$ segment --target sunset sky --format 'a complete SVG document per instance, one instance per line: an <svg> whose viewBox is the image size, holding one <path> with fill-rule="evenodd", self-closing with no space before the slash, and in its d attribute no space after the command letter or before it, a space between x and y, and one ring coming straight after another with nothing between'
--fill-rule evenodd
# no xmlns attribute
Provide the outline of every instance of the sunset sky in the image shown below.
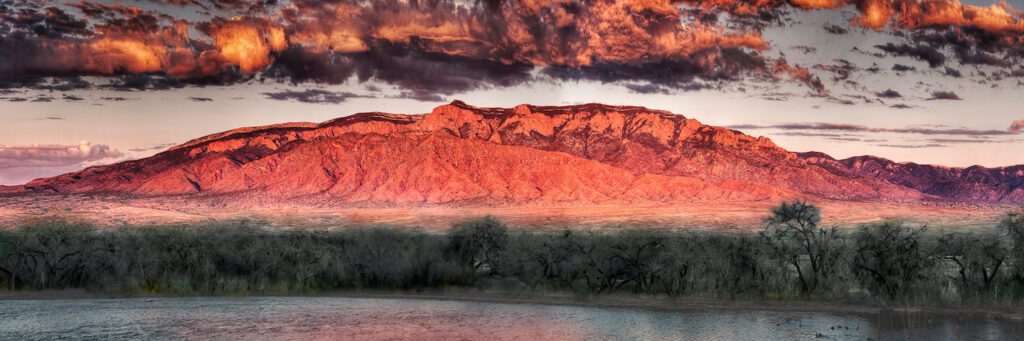
<svg viewBox="0 0 1024 341"><path fill-rule="evenodd" d="M179 0L67 2L20 0L0 0L0 184L17 184L94 165L149 156L193 138L239 127L297 121L321 121L365 111L419 114L456 99L478 106L555 105L597 102L663 109L756 136L766 136L790 151L822 151L839 158L869 154L896 160L956 166L1024 164L1024 41L1023 0L1009 2L926 0L837 0L591 1L551 0L458 2L454 1Z"/></svg>

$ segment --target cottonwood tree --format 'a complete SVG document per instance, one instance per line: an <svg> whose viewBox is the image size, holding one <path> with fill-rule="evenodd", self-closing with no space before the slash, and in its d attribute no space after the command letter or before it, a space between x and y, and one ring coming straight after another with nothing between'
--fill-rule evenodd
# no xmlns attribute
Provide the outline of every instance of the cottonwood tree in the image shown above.
<svg viewBox="0 0 1024 341"><path fill-rule="evenodd" d="M0 272L4 277L4 282L9 290L14 290L17 279L17 271L16 267L20 260L16 257L17 253L16 250L23 242L23 235L12 231L0 231Z"/></svg>
<svg viewBox="0 0 1024 341"><path fill-rule="evenodd" d="M783 202L772 210L772 215L765 219L766 229L762 234L769 242L778 256L782 257L787 263L794 267L803 292L808 293L816 291L828 278L841 259L843 246L836 227L826 228L820 228L821 213L818 208L804 201Z"/></svg>
<svg viewBox="0 0 1024 341"><path fill-rule="evenodd" d="M492 273L499 258L499 254L505 249L508 238L508 230L504 223L490 216L457 224L449 233L449 248L462 262L471 266L474 272Z"/></svg>
<svg viewBox="0 0 1024 341"><path fill-rule="evenodd" d="M999 222L999 227L1009 237L1009 241L1013 244L1012 249L1012 257L1014 264L1014 278L1019 281L1024 281L1024 212L1017 213L1009 213Z"/></svg>
<svg viewBox="0 0 1024 341"><path fill-rule="evenodd" d="M898 221L886 221L861 227L855 235L854 242L855 251L853 263L855 276L864 288L877 295L884 295L892 300L912 293L917 286L925 280L934 268L934 260L923 244L922 234L926 229L912 227Z"/></svg>
<svg viewBox="0 0 1024 341"><path fill-rule="evenodd" d="M987 231L959 232L948 234L939 239L936 251L941 259L956 264L958 278L965 288L970 288L978 290L986 290L991 288L999 276L1005 269L1006 262L1010 256L1011 246L1008 240L997 231Z"/></svg>

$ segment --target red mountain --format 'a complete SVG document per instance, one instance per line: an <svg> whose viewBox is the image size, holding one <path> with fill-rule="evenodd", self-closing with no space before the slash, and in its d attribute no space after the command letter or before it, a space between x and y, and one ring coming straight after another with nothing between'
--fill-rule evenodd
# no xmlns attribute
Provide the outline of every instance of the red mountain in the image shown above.
<svg viewBox="0 0 1024 341"><path fill-rule="evenodd" d="M148 158L97 167L28 183L20 190L51 193L100 193L142 197L175 195L208 199L227 204L293 203L317 206L525 205L550 203L671 202L698 200L758 200L805 196L859 200L929 200L945 198L984 201L1024 202L1020 194L1021 175L993 178L994 188L1017 188L1006 192L1011 195L976 195L966 187L960 191L937 191L897 179L914 177L877 177L875 173L855 171L843 161L826 162L824 157L799 156L774 145L770 140L719 127L709 126L677 114L640 107L593 104L557 107L521 105L514 108L477 108L457 101L422 115L362 113L321 123L294 123L238 129L200 138Z"/></svg>

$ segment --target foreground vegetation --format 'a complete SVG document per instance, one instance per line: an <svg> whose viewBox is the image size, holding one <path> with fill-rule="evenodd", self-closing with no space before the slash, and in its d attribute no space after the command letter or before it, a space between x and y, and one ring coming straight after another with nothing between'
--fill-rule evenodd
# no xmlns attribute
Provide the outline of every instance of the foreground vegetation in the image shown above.
<svg viewBox="0 0 1024 341"><path fill-rule="evenodd" d="M1024 217L1011 213L993 228L972 231L925 233L925 229L897 221L886 221L844 230L820 227L820 212L813 206L799 201L775 207L763 231L752 233L635 230L535 232L509 230L501 222L489 217L461 223L444 233L428 233L420 230L380 227L339 230L272 230L247 221L188 227L142 227L102 230L86 225L61 222L40 222L0 233L0 286L9 290L80 288L115 293L155 292L181 294L296 293L344 289L492 288L513 291L570 291L587 295L614 292L743 298L871 299L885 302L1017 305L1024 301Z"/></svg>

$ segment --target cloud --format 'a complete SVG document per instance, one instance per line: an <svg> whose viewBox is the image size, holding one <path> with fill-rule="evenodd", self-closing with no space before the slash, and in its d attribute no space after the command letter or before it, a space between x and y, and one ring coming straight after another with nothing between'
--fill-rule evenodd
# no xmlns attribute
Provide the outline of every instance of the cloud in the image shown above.
<svg viewBox="0 0 1024 341"><path fill-rule="evenodd" d="M839 35L843 35L848 33L847 29L837 25L831 24L825 24L823 27L826 32L833 34Z"/></svg>
<svg viewBox="0 0 1024 341"><path fill-rule="evenodd" d="M817 52L817 48L805 45L798 45L790 47L803 53L804 54L812 54Z"/></svg>
<svg viewBox="0 0 1024 341"><path fill-rule="evenodd" d="M643 94L667 94L670 92L665 88L656 84L646 83L648 84L625 84L624 86L629 90L634 93Z"/></svg>
<svg viewBox="0 0 1024 341"><path fill-rule="evenodd" d="M318 89L307 89L303 91L297 91L287 90L279 92L268 92L263 94L268 99L285 101L286 100L296 100L304 103L327 104L338 104L346 101L350 98L358 98L363 96L348 92L335 92Z"/></svg>
<svg viewBox="0 0 1024 341"><path fill-rule="evenodd" d="M908 66L896 63L892 66L891 70L899 72L910 71L916 71L916 67Z"/></svg>
<svg viewBox="0 0 1024 341"><path fill-rule="evenodd" d="M962 76L961 72L959 70L949 67L945 67L945 73L943 74L956 78L961 78Z"/></svg>
<svg viewBox="0 0 1024 341"><path fill-rule="evenodd" d="M87 141L83 141L78 145L48 145L12 146L0 145L0 169L32 167L55 167L75 165L107 159L120 157L122 153L105 145L93 145Z"/></svg>
<svg viewBox="0 0 1024 341"><path fill-rule="evenodd" d="M894 90L890 89L881 92L877 92L875 93L877 97L882 98L902 98L902 95L898 92Z"/></svg>
<svg viewBox="0 0 1024 341"><path fill-rule="evenodd" d="M405 91L407 92L402 92L397 95L390 97L393 98L406 99L410 99L423 102L446 102L445 98L439 95L434 93L420 92L413 92Z"/></svg>
<svg viewBox="0 0 1024 341"><path fill-rule="evenodd" d="M946 147L942 144L930 143L927 144L920 144L916 145L906 144L876 144L880 147L897 148L910 149L929 148L933 148Z"/></svg>
<svg viewBox="0 0 1024 341"><path fill-rule="evenodd" d="M933 127L884 128L844 123L791 123L771 125L754 125L750 124L726 126L726 128L739 130L742 129L771 129L805 131L828 131L849 132L884 133L916 134L929 135L950 135L973 136L1000 136L1009 135L1010 132L1003 130L984 130L961 128Z"/></svg>
<svg viewBox="0 0 1024 341"><path fill-rule="evenodd" d="M131 3L104 4L86 1L59 4L35 1L9 2L0 14L0 50L9 52L0 55L0 87L47 88L57 90L95 88L130 91L175 89L187 86L223 85L259 81L338 84L352 80L384 82L415 94L449 94L542 81L570 82L580 80L654 85L667 90L728 89L731 82L795 80L821 95L828 90L806 67L790 63L760 35L766 25L792 25L788 12L818 10L855 12L850 21L823 26L827 33L848 34L852 28L886 31L897 41L879 45L872 55L909 57L925 61L933 68L948 64L946 59L957 58L961 64L977 64L1008 68L1018 65L1024 55L1024 23L1022 13L1004 2L986 7L966 5L954 0L797 0L789 1L607 0L467 1L275 0L142 0ZM834 78L846 88L851 73L865 71L853 68ZM871 66L868 73L882 70Z"/></svg>
<svg viewBox="0 0 1024 341"><path fill-rule="evenodd" d="M899 56L907 56L927 62L931 68L942 66L945 62L945 56L936 49L930 46L922 45L915 45L901 44L897 45L892 43L888 43L884 45L876 45L875 47L892 55Z"/></svg>
<svg viewBox="0 0 1024 341"><path fill-rule="evenodd" d="M212 102L213 100L212 98L204 97L187 97L188 100L195 102Z"/></svg>
<svg viewBox="0 0 1024 341"><path fill-rule="evenodd" d="M935 91L929 99L930 100L961 100L961 98L955 93L951 91Z"/></svg>
<svg viewBox="0 0 1024 341"><path fill-rule="evenodd" d="M1024 119L1020 119L1022 120L1017 120L1011 123L1010 128L1009 126L1008 130L1010 133L1018 133L1022 131L1024 131Z"/></svg>
<svg viewBox="0 0 1024 341"><path fill-rule="evenodd" d="M167 144L162 144L146 148L134 148L128 149L129 152L138 153L150 152L157 151L162 151L166 150L171 147L178 145L174 143L165 143Z"/></svg>
<svg viewBox="0 0 1024 341"><path fill-rule="evenodd" d="M18 2L0 16L0 50L14 52L0 56L0 82L30 84L41 78L100 76L112 80L99 88L121 90L165 90L190 85L230 84L258 78L336 84L355 78L360 81L379 80L419 94L426 91L447 94L481 88L509 86L535 80L535 68L544 69L543 75L560 80L614 80L626 78L678 89L691 88L696 80L730 82L753 77L760 80L794 79L821 93L823 87L807 70L761 54L770 47L756 28L709 23L685 24L692 13L669 1L607 1L581 2L561 0L490 2L433 1L427 2L329 1L299 0L276 2L230 0L212 1L170 0L138 7L122 4L110 5L83 1L54 6L31 2ZM213 17L202 21L153 4L196 7Z"/></svg>

